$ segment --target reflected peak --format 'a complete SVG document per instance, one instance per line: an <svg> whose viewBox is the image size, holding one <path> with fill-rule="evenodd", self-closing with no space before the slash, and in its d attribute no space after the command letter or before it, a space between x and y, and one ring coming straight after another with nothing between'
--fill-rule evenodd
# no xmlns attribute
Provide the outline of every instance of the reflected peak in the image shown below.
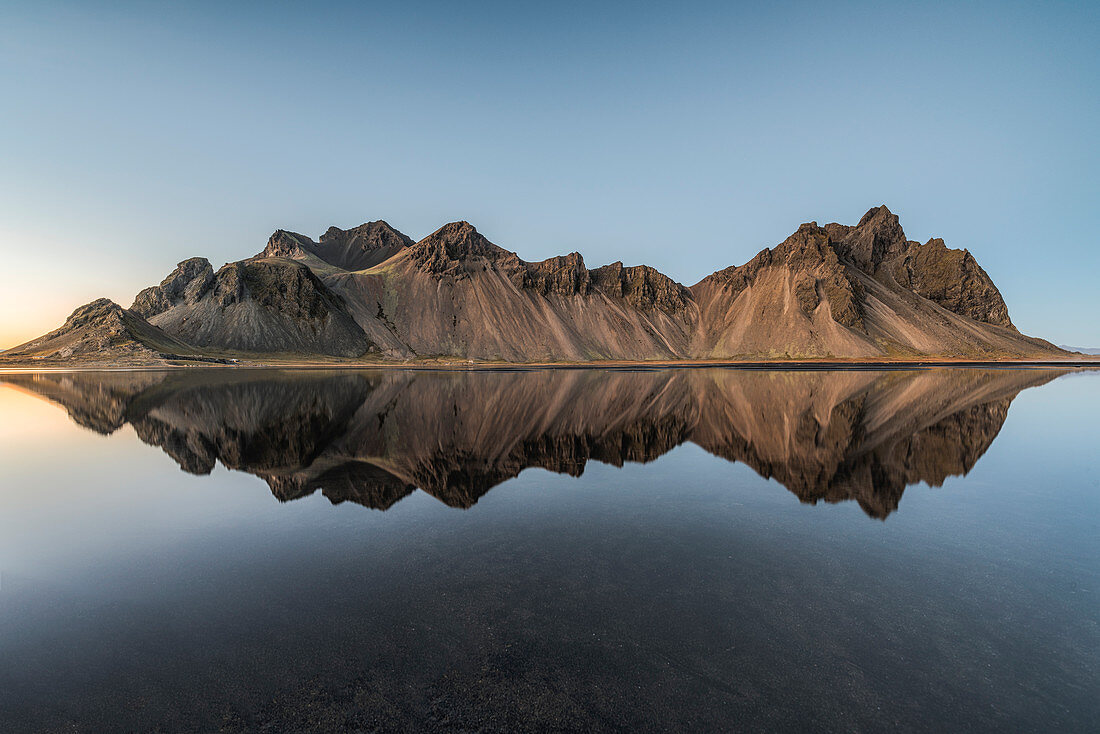
<svg viewBox="0 0 1100 734"><path fill-rule="evenodd" d="M470 508L491 488L533 466L579 477L590 459L613 465L651 461L688 441L717 456L747 464L764 478L773 478L805 502L856 500L869 516L884 518L896 509L906 487L921 481L939 487L948 476L967 474L995 439L1017 392L1063 375L1065 370L976 369L797 371L714 369L473 371L254 371L7 374L1 379L65 406L75 423L108 434L129 422L142 442L161 447L185 472L209 474L216 463L263 478L277 499L287 502L319 491L335 504L347 501L384 511L419 488L453 507Z"/></svg>

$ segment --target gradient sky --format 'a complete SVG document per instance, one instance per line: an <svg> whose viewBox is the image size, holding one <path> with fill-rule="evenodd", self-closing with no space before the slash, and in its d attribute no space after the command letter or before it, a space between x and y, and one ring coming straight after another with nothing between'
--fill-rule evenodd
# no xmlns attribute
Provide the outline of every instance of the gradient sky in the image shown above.
<svg viewBox="0 0 1100 734"><path fill-rule="evenodd" d="M783 240L803 221L855 223L870 206L887 203L912 240L941 235L950 247L969 248L1001 288L1019 329L1062 343L1100 347L1100 246L1095 223L1100 186L1100 3L797 4L550 3L98 3L7 0L0 10L0 347L12 346L57 326L74 307L102 295L128 306L138 289L157 282L182 258L203 254L217 265L257 253L276 227L318 236L331 223L345 228L380 217L417 239L450 220L468 219L493 241L531 260L579 249L591 267L617 260L652 265L687 285Z"/></svg>

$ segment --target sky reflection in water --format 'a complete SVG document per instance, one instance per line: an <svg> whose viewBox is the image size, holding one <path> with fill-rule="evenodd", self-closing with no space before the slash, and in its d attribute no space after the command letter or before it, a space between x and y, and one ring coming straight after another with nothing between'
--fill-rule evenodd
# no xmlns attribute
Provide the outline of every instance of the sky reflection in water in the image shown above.
<svg viewBox="0 0 1100 734"><path fill-rule="evenodd" d="M1100 415L1100 377L1043 370L777 372L706 369L649 371L341 372L64 373L4 375L0 503L0 719L22 728L179 729L484 728L874 728L1090 728L1097 710L1100 467L1093 448Z"/></svg>

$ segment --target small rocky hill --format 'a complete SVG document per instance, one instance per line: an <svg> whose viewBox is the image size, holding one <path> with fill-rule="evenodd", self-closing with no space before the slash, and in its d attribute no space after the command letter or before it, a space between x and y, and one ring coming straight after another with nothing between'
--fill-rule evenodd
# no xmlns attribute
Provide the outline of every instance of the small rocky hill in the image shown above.
<svg viewBox="0 0 1100 734"><path fill-rule="evenodd" d="M146 322L140 315L102 297L76 309L61 327L35 340L6 351L2 355L4 360L49 364L74 362L78 363L124 365L165 363L170 360L196 356L196 349Z"/></svg>

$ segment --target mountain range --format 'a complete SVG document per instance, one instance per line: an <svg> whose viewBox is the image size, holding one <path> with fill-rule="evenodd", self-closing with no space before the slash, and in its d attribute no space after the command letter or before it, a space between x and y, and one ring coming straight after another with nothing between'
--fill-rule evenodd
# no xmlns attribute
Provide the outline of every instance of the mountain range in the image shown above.
<svg viewBox="0 0 1100 734"><path fill-rule="evenodd" d="M467 222L453 222L417 242L380 220L347 230L332 227L317 240L285 230L276 231L256 256L215 269L202 257L182 261L161 283L141 291L128 309L103 298L78 308L60 328L0 355L5 362L113 364L153 364L218 360L364 362L429 360L526 363L659 360L916 359L931 357L984 360L1066 358L1069 354L1050 343L1018 332L1000 292L969 251L948 248L940 238L922 244L907 239L895 214L883 206L870 209L856 225L806 223L776 247L764 249L746 264L717 271L688 288L646 265L626 266L620 262L589 269L578 252L531 263L489 241Z"/></svg>

